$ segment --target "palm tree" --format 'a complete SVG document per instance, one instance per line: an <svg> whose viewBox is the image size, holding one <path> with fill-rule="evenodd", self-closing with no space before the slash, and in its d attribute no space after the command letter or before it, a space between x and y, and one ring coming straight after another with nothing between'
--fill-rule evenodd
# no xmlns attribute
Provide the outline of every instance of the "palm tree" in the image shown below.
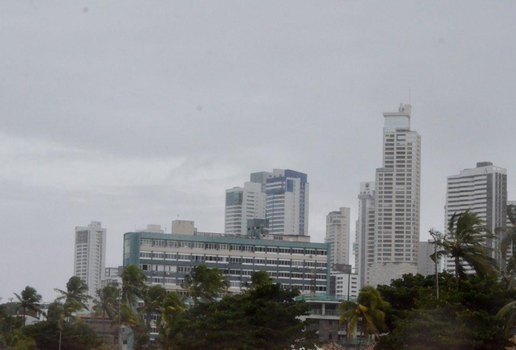
<svg viewBox="0 0 516 350"><path fill-rule="evenodd" d="M76 276L72 276L68 281L66 285L66 291L59 289L55 289L58 293L62 294L55 300L64 300L64 311L65 317L69 316L75 312L85 309L87 310L89 309L87 304L91 297L87 294L88 290L88 286L83 280Z"/></svg>
<svg viewBox="0 0 516 350"><path fill-rule="evenodd" d="M500 250L501 260L499 263L502 276L509 288L513 288L516 277L516 206L512 205L507 205L507 216L512 226L503 227L498 229L501 238L500 245ZM507 260L507 255L508 251L513 253L511 257Z"/></svg>
<svg viewBox="0 0 516 350"><path fill-rule="evenodd" d="M95 303L94 308L95 312L105 317L107 316L110 320L114 320L119 312L120 302L120 298L121 292L118 286L113 284L109 284L102 288L97 291L97 299L93 302Z"/></svg>
<svg viewBox="0 0 516 350"><path fill-rule="evenodd" d="M185 277L183 284L183 288L187 290L189 294L192 298L195 305L199 302L212 302L219 296L223 295L227 291L229 284L227 280L221 271L215 268L211 269L204 265L200 265L193 268L190 274Z"/></svg>
<svg viewBox="0 0 516 350"><path fill-rule="evenodd" d="M41 311L41 307L40 303L42 298L40 294L39 295L34 287L26 286L24 290L20 294L14 293L19 302L19 306L22 310L23 320L23 326L26 322L26 317L29 311L31 311L36 314Z"/></svg>
<svg viewBox="0 0 516 350"><path fill-rule="evenodd" d="M505 305L500 309L496 315L497 318L503 320L505 324L504 328L506 336L509 337L511 336L511 332L516 325L516 301L512 301Z"/></svg>
<svg viewBox="0 0 516 350"><path fill-rule="evenodd" d="M170 340L174 332L172 331L174 323L178 318L182 314L186 311L186 307L183 298L176 292L169 292L165 297L162 304L162 311L159 324L159 331L160 335L159 340L164 349L170 349Z"/></svg>
<svg viewBox="0 0 516 350"><path fill-rule="evenodd" d="M148 329L150 329L153 315L158 315L158 323L160 322L159 319L163 310L163 303L167 295L167 291L160 285L154 285L146 289L143 300L143 306L140 311L144 316L145 324Z"/></svg>
<svg viewBox="0 0 516 350"><path fill-rule="evenodd" d="M162 305L162 315L161 319L163 324L167 324L171 323L172 319L186 311L186 307L183 298L176 292L169 292L164 299Z"/></svg>
<svg viewBox="0 0 516 350"><path fill-rule="evenodd" d="M125 267L122 273L122 291L121 289L122 302L131 308L136 310L137 303L139 299L143 299L146 287L145 280L146 282L146 277L144 273L135 265L130 265Z"/></svg>
<svg viewBox="0 0 516 350"><path fill-rule="evenodd" d="M469 211L453 214L448 223L447 233L436 243L440 249L431 255L432 259L436 259L440 256L449 256L453 259L455 267L455 276L458 281L464 278L466 274L465 266L469 265L481 276L496 274L495 261L489 254L489 250L486 247L487 240L495 238L482 224L481 219L475 214Z"/></svg>
<svg viewBox="0 0 516 350"><path fill-rule="evenodd" d="M340 323L347 323L347 335L349 339L356 333L357 327L361 328L364 337L371 335L378 337L381 331L386 330L385 319L385 311L388 309L389 305L386 301L384 301L377 289L367 286L360 291L357 302L345 301L339 307L341 314Z"/></svg>

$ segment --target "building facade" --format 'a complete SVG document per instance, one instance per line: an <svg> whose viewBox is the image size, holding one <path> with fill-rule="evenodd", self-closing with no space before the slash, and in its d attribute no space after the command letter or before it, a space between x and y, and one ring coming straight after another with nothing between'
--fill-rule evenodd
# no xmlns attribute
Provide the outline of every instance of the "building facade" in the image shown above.
<svg viewBox="0 0 516 350"><path fill-rule="evenodd" d="M359 276L359 282L360 288L370 284L369 271L371 266L374 261L375 235L375 182L362 182L360 185L360 192L358 196L359 201L358 212L358 219L356 225L356 240L355 263L356 271Z"/></svg>
<svg viewBox="0 0 516 350"><path fill-rule="evenodd" d="M329 274L330 254L328 245L324 243L309 243L308 237L271 235L266 239L253 239L240 236L207 234L186 235L140 232L129 232L124 235L124 267L133 264L139 266L147 276L150 284L160 284L170 290L182 290L182 282L195 266L203 264L211 268L219 268L230 281L230 292L239 293L249 280L254 271L266 271L275 280L285 286L298 288L302 294L311 295L327 294L329 286Z"/></svg>
<svg viewBox="0 0 516 350"><path fill-rule="evenodd" d="M100 222L93 221L86 227L79 226L75 228L75 242L74 265L74 275L80 277L88 286L88 294L94 298L96 295L96 291L101 288L101 282L104 278L105 272L106 238L106 229L102 227Z"/></svg>
<svg viewBox="0 0 516 350"><path fill-rule="evenodd" d="M260 220L267 225L264 229L273 234L292 235L301 235L308 236L308 199L309 187L306 174L288 169L275 169L271 172L259 172L251 173L250 182L246 182L244 187L236 187L226 190L225 219L225 234L248 234L249 230L256 227L256 221L249 222L253 220Z"/></svg>
<svg viewBox="0 0 516 350"><path fill-rule="evenodd" d="M449 221L454 214L469 211L476 214L490 232L495 233L497 228L506 227L507 215L507 178L506 169L494 166L492 162L478 162L475 168L465 169L458 174L447 177L447 187L445 211L445 227L447 227ZM493 258L500 262L499 245L500 238L487 241L487 247L491 250ZM445 268L449 271L455 271L452 262L448 261Z"/></svg>
<svg viewBox="0 0 516 350"><path fill-rule="evenodd" d="M333 271L330 277L330 285L331 295L340 300L356 300L360 291L358 274L354 273L350 270L345 272Z"/></svg>
<svg viewBox="0 0 516 350"><path fill-rule="evenodd" d="M267 178L265 183L266 203L266 218L269 222L269 231L271 234L294 235L308 235L308 209L309 185L307 181L307 175L303 173L288 169L274 169L271 177Z"/></svg>
<svg viewBox="0 0 516 350"><path fill-rule="evenodd" d="M402 104L397 112L389 113L384 113L383 146L383 167L376 170L376 179L374 249L374 260L371 265L369 273L371 285L389 284L392 279L400 278L404 274L417 272L420 218L420 179L421 145L420 135L410 129L411 111L411 106Z"/></svg>
<svg viewBox="0 0 516 350"><path fill-rule="evenodd" d="M331 211L326 217L326 231L325 242L331 245L332 252L332 265L339 264L349 264L350 227L350 208L342 207L337 211Z"/></svg>
<svg viewBox="0 0 516 350"><path fill-rule="evenodd" d="M265 219L265 194L262 190L262 186L260 183L250 182L246 182L243 187L236 187L226 190L225 215L225 233L230 234L247 234L247 221L255 219Z"/></svg>
<svg viewBox="0 0 516 350"><path fill-rule="evenodd" d="M306 315L299 316L300 320L304 321L308 320L307 326L307 330L315 332L318 338L319 342L324 343L331 342L340 344L345 342L347 337L346 327L340 323L340 312L339 307L342 301L341 299L329 296L320 296L312 297L302 296L297 298L297 300L304 301L308 307L308 311Z"/></svg>

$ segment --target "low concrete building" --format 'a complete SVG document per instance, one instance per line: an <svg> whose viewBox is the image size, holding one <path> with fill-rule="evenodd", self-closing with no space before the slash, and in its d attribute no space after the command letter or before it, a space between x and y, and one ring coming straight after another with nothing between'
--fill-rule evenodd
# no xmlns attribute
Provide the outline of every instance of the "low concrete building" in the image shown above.
<svg viewBox="0 0 516 350"><path fill-rule="evenodd" d="M297 299L307 303L309 307L308 315L299 318L304 321L309 320L308 330L316 332L319 342L323 343L330 342L343 343L346 338L346 331L344 326L340 324L340 315L339 306L342 302L340 299L328 296L315 296L317 297L302 296Z"/></svg>
<svg viewBox="0 0 516 350"><path fill-rule="evenodd" d="M266 271L276 281L285 286L297 288L305 295L320 295L327 294L329 290L329 266L330 262L329 245L324 243L310 243L307 236L266 235L264 239L254 239L248 236L227 235L211 233L205 235L199 232L194 235L154 233L150 232L129 232L124 235L124 266L135 265L140 267L147 276L150 284L161 284L167 289L180 291L182 282L195 266L203 264L211 268L219 268L230 281L229 292L239 293L250 280L252 273L256 271Z"/></svg>

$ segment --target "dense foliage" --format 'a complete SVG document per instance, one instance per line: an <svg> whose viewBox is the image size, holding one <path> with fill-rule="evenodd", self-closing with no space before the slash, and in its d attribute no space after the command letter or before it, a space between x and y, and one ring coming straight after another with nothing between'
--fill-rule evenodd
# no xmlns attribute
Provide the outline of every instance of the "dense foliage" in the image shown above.
<svg viewBox="0 0 516 350"><path fill-rule="evenodd" d="M305 314L307 310L306 304L293 300L298 295L297 291L284 289L278 284L272 282L269 278L257 273L249 289L238 295L227 295L219 301L196 304L185 312L180 314L167 326L170 327L167 339L162 339L168 349L186 349L283 349L288 348L293 344L306 341L307 335L303 333L304 323L299 320L298 316Z"/></svg>
<svg viewBox="0 0 516 350"><path fill-rule="evenodd" d="M513 307L516 299L516 290L513 286L514 272L510 267L514 259L510 260L508 266L504 264L496 266L489 250L485 248L485 241L494 237L487 232L476 215L469 211L451 216L446 235L433 235L436 240L436 253L432 257L448 256L452 258L455 266L454 275L445 273L438 276L405 275L402 279L394 280L390 286L379 286L378 289L384 298L392 306L387 318L389 332L381 338L375 349L393 349L407 348L419 350L444 349L460 350L465 349L492 350L503 349L509 345L510 332L516 320L516 314ZM516 232L513 226L503 230L508 233L504 241L512 241L512 233ZM467 268L472 268L474 273L466 273ZM505 250L508 245L504 242L501 248Z"/></svg>
<svg viewBox="0 0 516 350"><path fill-rule="evenodd" d="M516 291L507 289L503 283L496 277L482 277L475 275L464 277L462 281L460 291L456 289L455 278L449 274L444 274L439 277L440 289L440 300L435 299L435 276L406 275L401 279L396 280L389 286L379 286L378 288L384 299L392 305L387 318L390 333L381 337L376 349L399 349L404 348L417 349L461 349L502 349L509 344L508 339L503 332L504 322L495 316L498 310L516 297Z"/></svg>
<svg viewBox="0 0 516 350"><path fill-rule="evenodd" d="M131 344L137 349L284 349L294 344L300 345L311 339L305 331L305 323L298 318L307 312L307 306L302 302L295 301L298 291L285 289L272 281L266 273L260 272L253 275L250 283L240 295L227 295L228 283L220 271L202 265L193 269L184 284L188 294L186 298L175 292L171 292L158 285L147 286L142 272L135 266L128 266L122 275L122 286L110 285L98 290L93 309L98 318L111 320L114 327L118 329L122 326L130 329ZM58 349L60 341L62 350L75 350L98 349L102 343L90 327L77 316L78 312L88 308L87 286L79 279L73 276L68 282L65 290L56 289L60 295L48 308L46 320L32 325L23 326L25 313L29 310L39 310L40 297L34 288L28 287L20 295L19 302L0 307L0 348L13 349ZM150 334L159 331L157 339L151 339Z"/></svg>

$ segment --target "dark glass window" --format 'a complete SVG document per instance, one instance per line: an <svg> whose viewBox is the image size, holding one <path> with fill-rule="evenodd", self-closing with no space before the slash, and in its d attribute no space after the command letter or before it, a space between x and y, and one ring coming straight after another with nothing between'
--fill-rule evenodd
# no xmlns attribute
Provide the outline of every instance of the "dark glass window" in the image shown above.
<svg viewBox="0 0 516 350"><path fill-rule="evenodd" d="M226 193L226 205L241 205L243 201L243 193L241 192L228 192L230 193Z"/></svg>

